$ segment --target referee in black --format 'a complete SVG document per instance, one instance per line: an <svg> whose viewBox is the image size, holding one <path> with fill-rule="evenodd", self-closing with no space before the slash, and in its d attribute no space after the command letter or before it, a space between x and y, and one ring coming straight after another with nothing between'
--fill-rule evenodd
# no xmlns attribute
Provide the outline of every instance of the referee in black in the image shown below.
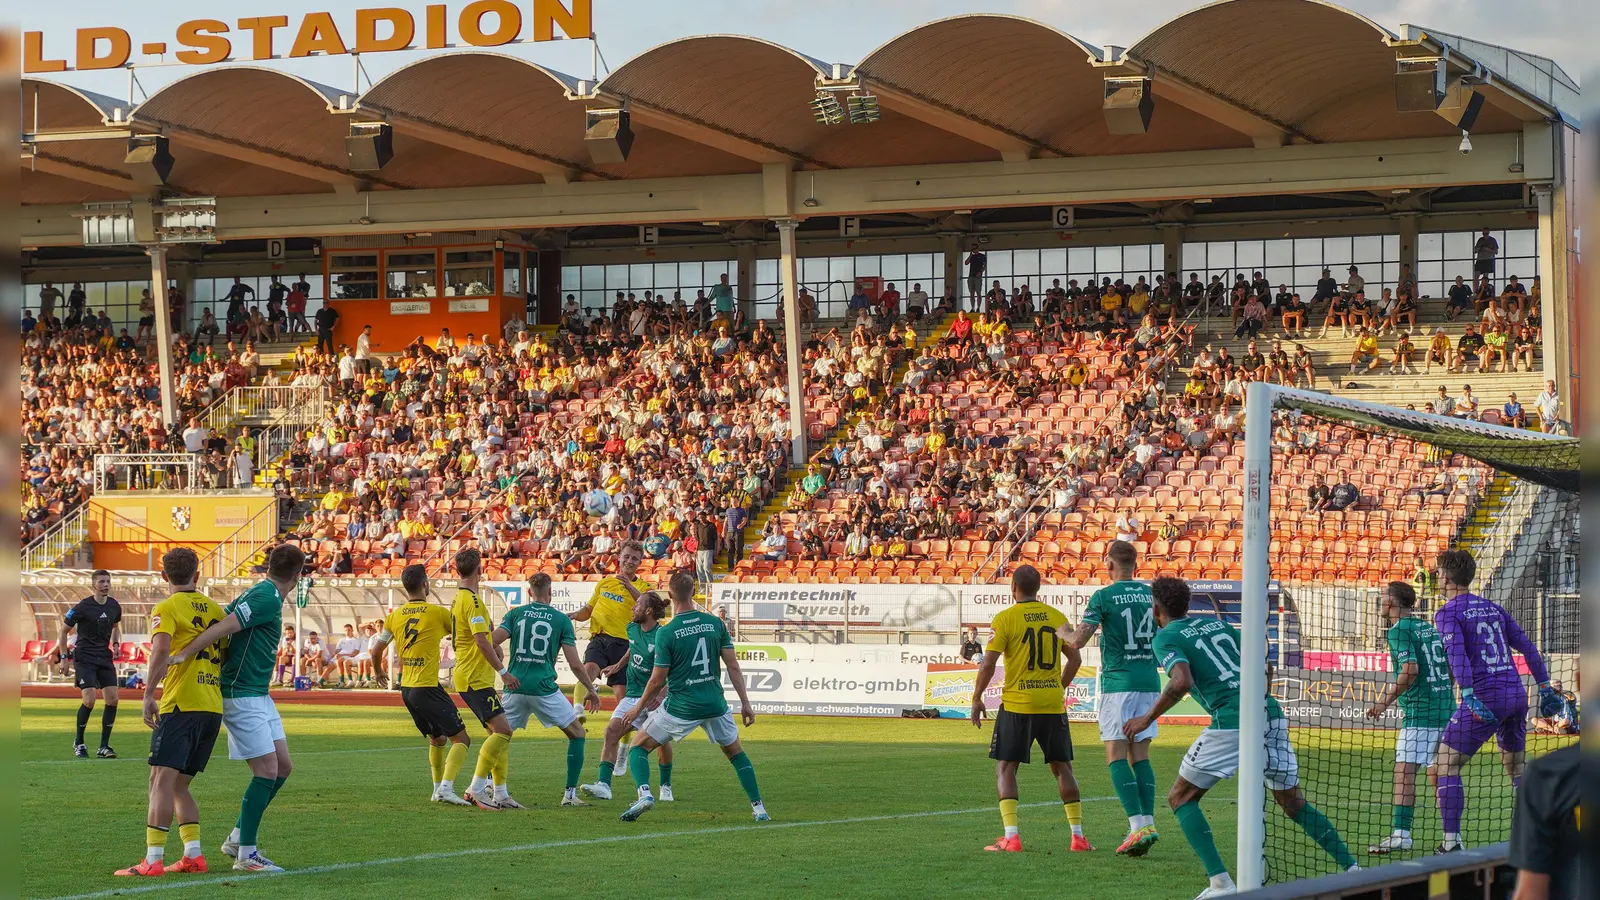
<svg viewBox="0 0 1600 900"><path fill-rule="evenodd" d="M82 693L82 704L77 714L74 756L81 759L89 757L84 740L86 727L94 707L97 692L103 693L105 704L101 719L101 739L96 755L104 759L117 758L109 743L118 706L118 683L113 646L122 613L118 601L110 596L111 578L107 570L96 570L92 576L92 594L82 600L66 613L56 645L50 656L51 664L60 664L64 675L68 664L64 654L70 633L76 628L78 639L72 653L76 685Z"/></svg>
<svg viewBox="0 0 1600 900"><path fill-rule="evenodd" d="M1513 900L1577 900L1579 893L1580 838L1581 746L1576 743L1529 762L1517 793L1510 843L1510 864L1519 871Z"/></svg>

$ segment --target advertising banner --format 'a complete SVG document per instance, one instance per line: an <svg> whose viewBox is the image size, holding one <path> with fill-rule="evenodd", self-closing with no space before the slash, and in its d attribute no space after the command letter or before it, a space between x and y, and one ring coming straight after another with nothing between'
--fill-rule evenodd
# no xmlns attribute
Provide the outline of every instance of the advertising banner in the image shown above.
<svg viewBox="0 0 1600 900"><path fill-rule="evenodd" d="M1307 669L1323 671L1358 672L1387 672L1391 670L1391 660L1386 652L1372 651L1321 651L1307 650L1302 652L1303 665ZM1514 658L1520 674L1529 675L1526 660L1518 653Z"/></svg>
<svg viewBox="0 0 1600 900"><path fill-rule="evenodd" d="M1358 728L1399 728L1400 710L1391 707L1380 720L1368 719L1365 714L1395 679L1386 672L1364 671L1333 671L1282 667L1274 672L1270 690L1279 701L1291 727Z"/></svg>

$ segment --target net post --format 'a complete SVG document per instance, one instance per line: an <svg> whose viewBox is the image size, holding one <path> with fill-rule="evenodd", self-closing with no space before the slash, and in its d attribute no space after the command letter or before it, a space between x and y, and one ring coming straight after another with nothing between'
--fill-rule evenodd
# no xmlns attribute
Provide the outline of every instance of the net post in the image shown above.
<svg viewBox="0 0 1600 900"><path fill-rule="evenodd" d="M1239 890L1248 891L1260 887L1264 881L1265 803L1264 769L1265 765L1267 626L1268 551L1271 538L1270 511L1272 411L1274 400L1272 385L1256 381L1247 387L1245 410L1244 508L1242 558L1240 712L1236 864Z"/></svg>

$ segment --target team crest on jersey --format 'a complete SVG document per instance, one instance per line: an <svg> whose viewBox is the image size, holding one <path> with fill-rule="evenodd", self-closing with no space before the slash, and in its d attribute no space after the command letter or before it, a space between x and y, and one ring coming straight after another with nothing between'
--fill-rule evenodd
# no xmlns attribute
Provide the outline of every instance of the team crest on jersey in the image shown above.
<svg viewBox="0 0 1600 900"><path fill-rule="evenodd" d="M192 520L191 508L185 506L183 507L174 507L172 511L171 521L174 528L179 531L185 531L190 527Z"/></svg>

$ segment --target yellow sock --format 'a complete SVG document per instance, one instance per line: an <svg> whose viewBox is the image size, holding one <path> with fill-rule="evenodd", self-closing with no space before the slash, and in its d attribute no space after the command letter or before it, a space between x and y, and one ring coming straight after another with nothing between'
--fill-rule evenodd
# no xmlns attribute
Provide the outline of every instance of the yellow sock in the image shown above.
<svg viewBox="0 0 1600 900"><path fill-rule="evenodd" d="M169 832L167 828L147 826L147 848L164 848L165 843Z"/></svg>
<svg viewBox="0 0 1600 900"><path fill-rule="evenodd" d="M493 782L497 787L504 787L507 783L509 759L509 738L505 749L494 762L491 774Z"/></svg>
<svg viewBox="0 0 1600 900"><path fill-rule="evenodd" d="M445 746L429 744L429 760L433 784L437 784L443 780L443 770L447 752Z"/></svg>
<svg viewBox="0 0 1600 900"><path fill-rule="evenodd" d="M502 734L493 733L486 738L479 751L475 766L475 778L490 779L495 767L509 746L510 738Z"/></svg>
<svg viewBox="0 0 1600 900"><path fill-rule="evenodd" d="M1017 798L1001 799L999 803L1003 826L1012 831L1018 827L1018 808L1019 804Z"/></svg>
<svg viewBox="0 0 1600 900"><path fill-rule="evenodd" d="M180 824L179 833L184 845L184 857L197 857L202 855L200 836L200 825L196 822Z"/></svg>
<svg viewBox="0 0 1600 900"><path fill-rule="evenodd" d="M1081 802L1073 802L1064 804L1066 818L1070 825L1075 826L1081 826L1082 822L1082 807Z"/></svg>
<svg viewBox="0 0 1600 900"><path fill-rule="evenodd" d="M583 712L582 707L583 700L587 693L587 691L583 684L579 683L574 685L572 700L574 707L578 709L580 714Z"/></svg>
<svg viewBox="0 0 1600 900"><path fill-rule="evenodd" d="M453 783L464 764L468 753L468 748L466 744L451 742L443 764L441 781Z"/></svg>

